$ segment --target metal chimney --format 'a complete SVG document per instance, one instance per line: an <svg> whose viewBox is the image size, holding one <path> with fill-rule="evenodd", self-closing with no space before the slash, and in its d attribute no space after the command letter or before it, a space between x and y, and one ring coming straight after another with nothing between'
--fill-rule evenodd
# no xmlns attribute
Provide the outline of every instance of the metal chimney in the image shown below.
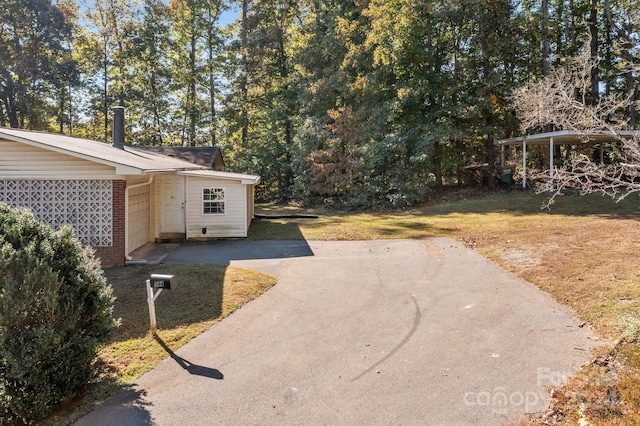
<svg viewBox="0 0 640 426"><path fill-rule="evenodd" d="M120 149L124 149L124 107L120 106L112 106L113 118L112 141L112 146Z"/></svg>

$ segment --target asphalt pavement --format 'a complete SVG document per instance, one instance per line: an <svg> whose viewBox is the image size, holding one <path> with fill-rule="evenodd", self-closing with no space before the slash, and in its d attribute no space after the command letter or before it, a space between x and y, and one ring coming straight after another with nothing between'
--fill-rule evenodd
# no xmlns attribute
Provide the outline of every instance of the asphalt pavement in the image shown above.
<svg viewBox="0 0 640 426"><path fill-rule="evenodd" d="M249 241L175 245L160 260L165 263L218 263L265 271L278 277L277 285L177 351L140 379L130 388L119 392L77 423L83 425L495 425L544 412L548 403L548 386L559 385L589 359L590 349L599 343L568 311L530 284L510 274L449 238L398 240L331 242L282 241L270 242Z"/></svg>

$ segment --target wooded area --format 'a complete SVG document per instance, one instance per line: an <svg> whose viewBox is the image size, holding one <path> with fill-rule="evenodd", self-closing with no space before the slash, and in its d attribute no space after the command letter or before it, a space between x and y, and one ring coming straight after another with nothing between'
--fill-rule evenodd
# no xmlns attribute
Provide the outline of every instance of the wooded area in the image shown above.
<svg viewBox="0 0 640 426"><path fill-rule="evenodd" d="M96 0L87 5L75 0L4 0L0 12L0 126L52 131L100 140L110 139L109 107L122 104L127 110L127 142L136 145L222 145L229 170L262 175L260 195L267 200L284 199L358 207L374 207L381 204L410 205L422 199L432 188L446 184L463 185L473 182L465 166L474 163L496 164L495 139L519 135L519 121L509 99L515 90L545 75L567 58L587 51L597 64L593 69L585 102L595 102L600 96L618 94L634 99L638 81L634 66L640 45L640 2L629 0L247 0L232 2L217 0ZM635 103L624 110L612 112L637 127ZM221 18L231 13L237 18L228 25Z"/></svg>

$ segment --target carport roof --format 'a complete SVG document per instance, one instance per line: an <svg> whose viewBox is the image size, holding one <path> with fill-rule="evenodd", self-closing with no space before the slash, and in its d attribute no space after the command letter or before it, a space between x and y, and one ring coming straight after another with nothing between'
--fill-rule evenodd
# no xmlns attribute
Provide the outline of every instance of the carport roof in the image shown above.
<svg viewBox="0 0 640 426"><path fill-rule="evenodd" d="M494 144L501 147L501 164L504 168L504 146L522 146L522 186L526 189L527 179L527 147L531 145L544 145L549 147L549 178L552 179L554 172L554 146L559 145L601 144L611 142L619 142L620 138L629 139L640 135L640 132L632 131L621 131L614 133L610 131L578 131L565 130L553 132L542 133L495 141Z"/></svg>
<svg viewBox="0 0 640 426"><path fill-rule="evenodd" d="M522 145L525 141L527 145L549 145L551 141L556 145L568 145L591 144L596 144L610 142L615 142L617 137L630 138L640 134L634 131L620 131L615 134L609 131L580 131L562 130L564 131L549 132L523 136L519 137L499 140L495 141L495 145L507 146L512 145Z"/></svg>

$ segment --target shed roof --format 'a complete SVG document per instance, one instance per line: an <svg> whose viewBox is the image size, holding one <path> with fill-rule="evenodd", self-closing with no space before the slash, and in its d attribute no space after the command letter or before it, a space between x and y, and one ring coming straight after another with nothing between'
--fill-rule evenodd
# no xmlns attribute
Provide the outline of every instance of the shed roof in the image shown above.
<svg viewBox="0 0 640 426"><path fill-rule="evenodd" d="M151 146L149 147L138 147L141 149L162 154L168 156L184 160L194 164L196 164L214 169L214 170L223 171L225 166L219 147L215 146L202 146L194 147L190 146L186 147L180 146Z"/></svg>
<svg viewBox="0 0 640 426"><path fill-rule="evenodd" d="M499 140L495 141L495 145L522 145L524 141L528 145L548 145L552 139L554 145L568 145L591 144L596 144L616 141L618 137L631 138L640 134L634 131L620 131L615 134L609 131L587 131L583 132L579 131L563 130L564 131L549 132L523 136L519 137Z"/></svg>

